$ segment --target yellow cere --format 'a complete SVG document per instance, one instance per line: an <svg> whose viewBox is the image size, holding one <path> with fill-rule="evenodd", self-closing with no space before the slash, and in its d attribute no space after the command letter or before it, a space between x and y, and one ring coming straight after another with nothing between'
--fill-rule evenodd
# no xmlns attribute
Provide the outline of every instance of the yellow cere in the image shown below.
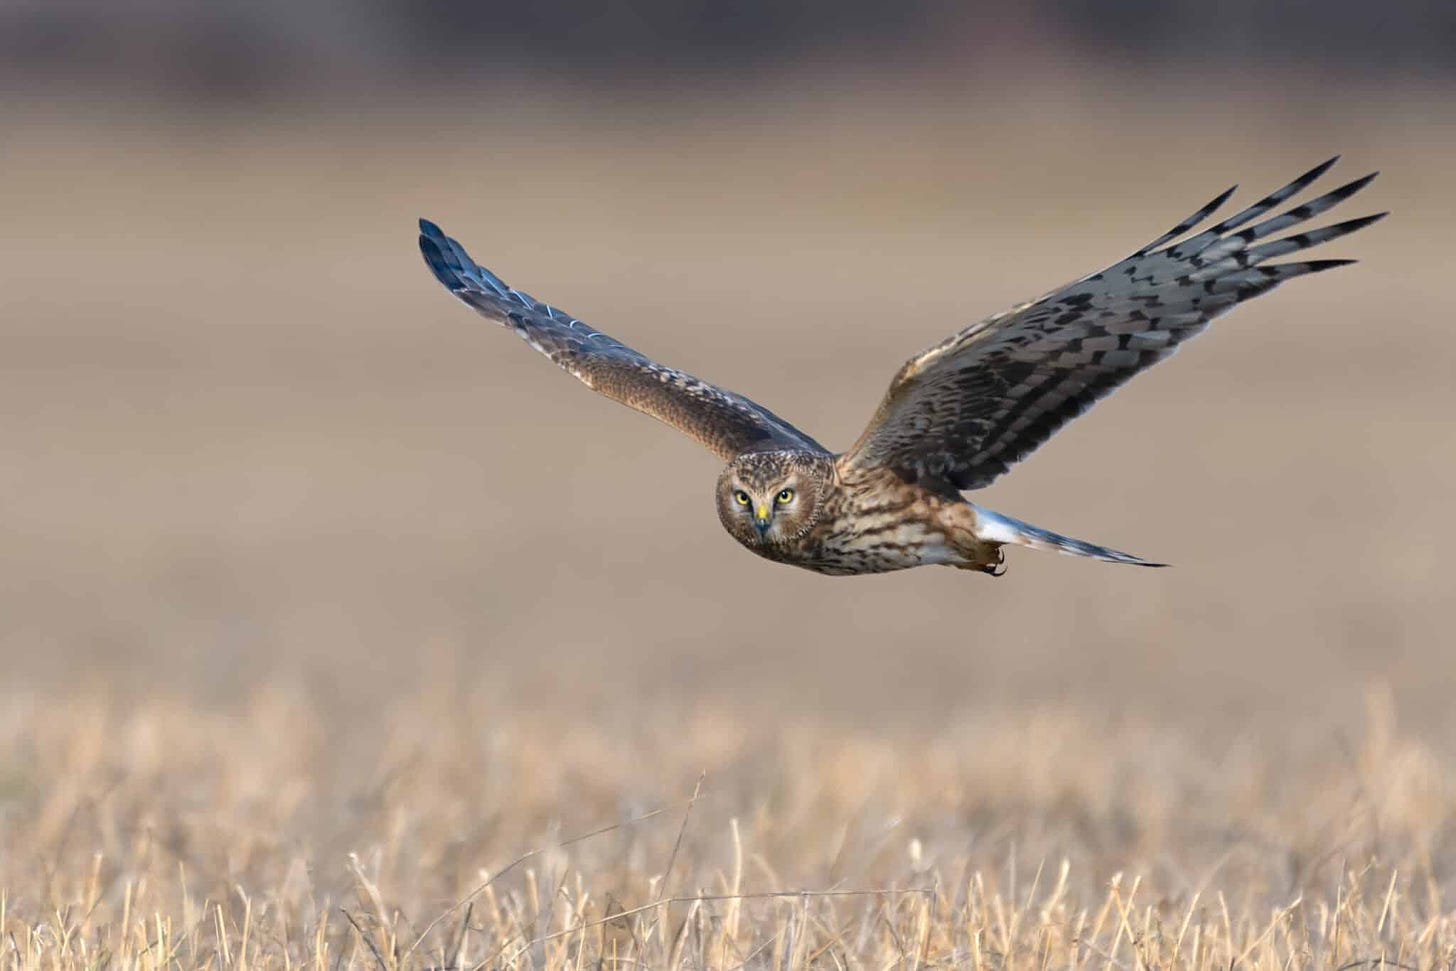
<svg viewBox="0 0 1456 971"><path fill-rule="evenodd" d="M767 506L760 504L757 510L757 518L761 520L765 520L769 518L769 511Z"/></svg>

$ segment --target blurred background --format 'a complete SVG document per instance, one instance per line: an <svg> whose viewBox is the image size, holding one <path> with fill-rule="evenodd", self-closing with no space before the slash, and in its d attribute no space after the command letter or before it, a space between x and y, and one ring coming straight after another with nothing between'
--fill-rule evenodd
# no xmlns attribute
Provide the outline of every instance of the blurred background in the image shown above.
<svg viewBox="0 0 1456 971"><path fill-rule="evenodd" d="M306 713L341 762L387 744L397 699L471 717L557 724L600 740L711 709L736 722L914 740L1029 711L1063 712L1080 731L1134 724L1216 760L1238 746L1317 751L1361 727L1372 691L1404 730L1443 754L1456 743L1453 529L1456 524L1456 298L1450 286L1456 102L1456 6L1431 0L1358 2L733 2L544 3L5 0L0 13L0 686L11 712L137 709L163 703L210 717L275 697ZM419 261L414 219L433 218L501 276L654 356L758 399L834 448L852 443L901 361L961 326L1119 259L1235 181L1246 203L1338 151L1340 181L1380 167L1385 175L1337 216L1394 209L1389 221L1320 252L1363 262L1260 298L1079 421L976 500L1039 524L1176 565L1154 572L1014 550L1003 580L933 569L846 581L760 562L724 535L712 509L718 461L686 438L595 396L443 293ZM687 791L700 762L660 785Z"/></svg>
<svg viewBox="0 0 1456 971"><path fill-rule="evenodd" d="M1418 717L1444 720L1456 661L1445 625L1456 582L1441 553L1453 525L1453 335L1445 286L1456 12L1449 4L1069 3L397 3L9 2L0 7L5 126L0 319L0 526L6 537L0 612L7 685L99 682L227 696L280 677L362 704L444 662L520 698L604 708L725 691L735 705L794 705L881 725L1036 697L1223 722L1230 711L1333 719L1368 680L1390 683ZM1398 218L1334 248L1365 263L1259 300L1068 431L981 498L994 508L1177 564L1157 574L1015 552L1003 583L941 570L839 582L758 562L722 535L711 507L717 461L681 437L598 399L441 294L417 259L413 219L435 218L501 275L657 356L760 399L835 447L853 441L899 362L956 328L1119 258L1230 182L1263 192L1337 151L1340 177L1387 171L1349 210L1396 209Z"/></svg>

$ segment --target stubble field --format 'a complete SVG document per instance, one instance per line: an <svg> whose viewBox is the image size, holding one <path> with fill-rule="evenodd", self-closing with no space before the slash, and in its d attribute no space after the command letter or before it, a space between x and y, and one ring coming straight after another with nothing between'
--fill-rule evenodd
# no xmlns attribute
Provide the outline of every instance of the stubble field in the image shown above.
<svg viewBox="0 0 1456 971"><path fill-rule="evenodd" d="M206 117L71 105L11 109L0 252L0 960L11 967L796 968L800 967L1447 968L1456 960L1456 667L1451 636L1456 341L1450 285L1449 99L1431 91L1318 93L1145 103L1112 83L1029 89L1016 104L989 106L967 91L694 97L638 109L584 94L498 98L508 109L396 105ZM431 216L505 278L665 360L753 396L832 446L851 442L901 360L967 322L1119 258L1236 179L1252 199L1338 149L1345 177L1386 170L1346 215L1393 208L1388 222L1330 248L1363 264L1262 297L1079 422L977 501L1039 524L1176 564L1150 572L1023 552L1000 581L942 569L838 581L759 562L722 535L711 508L715 461L686 439L593 396L440 293L414 252L413 219Z"/></svg>

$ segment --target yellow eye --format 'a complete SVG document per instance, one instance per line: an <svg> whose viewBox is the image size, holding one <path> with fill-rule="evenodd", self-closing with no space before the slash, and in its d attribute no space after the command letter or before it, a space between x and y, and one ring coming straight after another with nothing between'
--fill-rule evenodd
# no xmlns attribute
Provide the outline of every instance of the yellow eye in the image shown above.
<svg viewBox="0 0 1456 971"><path fill-rule="evenodd" d="M778 493L776 500L779 504L787 504L793 500L795 495L794 491L791 489L785 489Z"/></svg>
<svg viewBox="0 0 1456 971"><path fill-rule="evenodd" d="M751 501L748 494L741 490L735 490L733 494L735 501L741 506L749 506Z"/></svg>

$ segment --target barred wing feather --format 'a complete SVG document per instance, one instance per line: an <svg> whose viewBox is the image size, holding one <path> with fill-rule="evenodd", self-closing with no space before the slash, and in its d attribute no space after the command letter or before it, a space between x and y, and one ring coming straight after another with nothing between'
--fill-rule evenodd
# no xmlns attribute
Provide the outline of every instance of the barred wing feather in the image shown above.
<svg viewBox="0 0 1456 971"><path fill-rule="evenodd" d="M489 271L475 263L461 245L428 220L420 220L419 247L435 278L459 299L485 316L512 328L526 342L594 390L689 434L725 460L747 451L779 448L825 451L815 440L748 398L656 362L619 341L505 283Z"/></svg>
<svg viewBox="0 0 1456 971"><path fill-rule="evenodd" d="M1358 179L1278 215L1258 220L1321 177L1337 161L1333 158L1224 221L1182 239L1213 214L1234 192L1231 188L1166 233L1113 266L967 328L907 362L893 380L872 421L843 461L851 465L890 467L907 480L948 491L983 488L1051 437L1058 429L1139 372L1172 355L1180 344L1204 330L1214 317L1293 278L1345 265L1352 260L1329 259L1271 264L1267 261L1347 235L1384 217L1384 212L1260 243L1328 210L1370 184L1375 174Z"/></svg>

